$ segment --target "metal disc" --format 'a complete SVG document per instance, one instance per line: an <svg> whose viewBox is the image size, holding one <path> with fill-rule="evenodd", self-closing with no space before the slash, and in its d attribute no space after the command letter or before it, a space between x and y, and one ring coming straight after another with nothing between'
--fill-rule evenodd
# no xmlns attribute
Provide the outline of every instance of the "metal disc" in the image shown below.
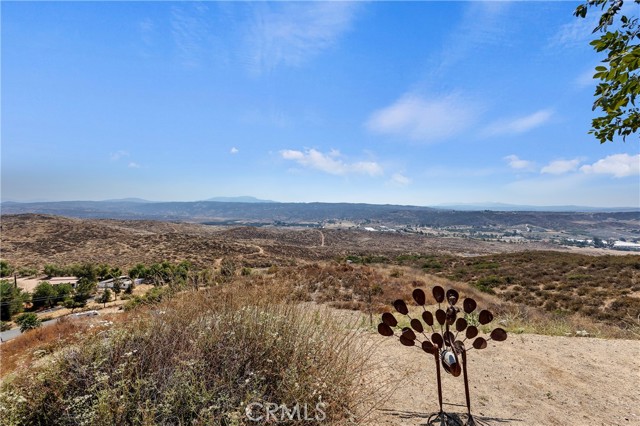
<svg viewBox="0 0 640 426"><path fill-rule="evenodd" d="M469 326L466 330L466 338L471 339L477 336L478 335L478 331L477 327L473 326Z"/></svg>
<svg viewBox="0 0 640 426"><path fill-rule="evenodd" d="M410 324L413 329L417 332L422 333L424 330L422 323L419 319L414 318L414 319L411 320Z"/></svg>
<svg viewBox="0 0 640 426"><path fill-rule="evenodd" d="M438 347L440 348L442 347L444 342L442 336L438 333L433 333L431 337L431 341Z"/></svg>
<svg viewBox="0 0 640 426"><path fill-rule="evenodd" d="M395 301L394 300L393 305L397 311L401 314L406 315L408 314L408 309L405 302L403 300L399 299Z"/></svg>
<svg viewBox="0 0 640 426"><path fill-rule="evenodd" d="M506 340L507 338L507 333L504 329L500 328L496 328L491 332L490 336L492 340L500 342Z"/></svg>
<svg viewBox="0 0 640 426"><path fill-rule="evenodd" d="M434 354L437 352L437 347L434 346L431 342L427 341L423 341L422 344L422 349L426 352L433 355Z"/></svg>
<svg viewBox="0 0 640 426"><path fill-rule="evenodd" d="M466 349L463 342L459 340L458 340L454 342L454 347L458 353L462 353L465 352Z"/></svg>
<svg viewBox="0 0 640 426"><path fill-rule="evenodd" d="M465 313L469 314L473 312L476 308L477 304L475 300L471 298L466 298L463 303L463 308Z"/></svg>
<svg viewBox="0 0 640 426"><path fill-rule="evenodd" d="M444 310L440 309L438 309L435 314L437 322L441 325L442 325L445 323L446 319L446 314Z"/></svg>
<svg viewBox="0 0 640 426"><path fill-rule="evenodd" d="M382 313L382 321L390 327L396 327L398 323L396 319L392 313Z"/></svg>
<svg viewBox="0 0 640 426"><path fill-rule="evenodd" d="M407 338L404 335L400 336L400 343L406 346L413 346L415 345L415 341Z"/></svg>
<svg viewBox="0 0 640 426"><path fill-rule="evenodd" d="M493 315L490 311L486 310L482 310L479 315L479 323L483 325L485 325L489 323L493 320Z"/></svg>
<svg viewBox="0 0 640 426"><path fill-rule="evenodd" d="M380 323L377 329L379 334L383 335L388 337L394 335L394 333L390 326L385 323Z"/></svg>
<svg viewBox="0 0 640 426"><path fill-rule="evenodd" d="M406 327L404 329L403 327L402 333L401 335L410 340L415 340L416 338L416 336L414 332L410 328Z"/></svg>
<svg viewBox="0 0 640 426"><path fill-rule="evenodd" d="M468 323L467 322L464 318L458 318L455 324L456 329L459 333L460 332L464 331L467 327Z"/></svg>
<svg viewBox="0 0 640 426"><path fill-rule="evenodd" d="M448 302L452 305L455 305L457 302L459 298L459 295L457 291L453 289L449 289L446 293L446 298Z"/></svg>
<svg viewBox="0 0 640 426"><path fill-rule="evenodd" d="M419 288L415 288L412 294L415 301L418 305L423 306L425 305L426 301L426 296L423 290Z"/></svg>
<svg viewBox="0 0 640 426"><path fill-rule="evenodd" d="M487 341L483 337L479 337L474 340L473 345L474 348L479 350L487 347Z"/></svg>
<svg viewBox="0 0 640 426"><path fill-rule="evenodd" d="M436 301L436 302L440 303L444 300L445 294L445 292L443 288L439 286L435 286L432 290L432 292L433 296Z"/></svg>
<svg viewBox="0 0 640 426"><path fill-rule="evenodd" d="M425 322L428 326L433 326L434 321L432 313L428 311L424 311L422 314L422 317Z"/></svg>

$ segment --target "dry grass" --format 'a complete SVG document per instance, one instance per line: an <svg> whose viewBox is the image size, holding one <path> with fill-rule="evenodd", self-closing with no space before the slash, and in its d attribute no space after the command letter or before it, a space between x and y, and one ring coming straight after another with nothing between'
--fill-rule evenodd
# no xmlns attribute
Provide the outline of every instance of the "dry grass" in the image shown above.
<svg viewBox="0 0 640 426"><path fill-rule="evenodd" d="M1 398L4 424L205 424L228 425L249 423L244 410L250 402L286 404L291 407L296 403L314 406L323 401L328 424L342 424L356 421L355 415L364 411L372 395L363 384L369 349L355 342L359 331L334 321L329 312L291 303L279 303L290 290L285 286L267 288L258 283L243 282L196 292L184 292L161 304L136 310L129 315L126 321L106 332L91 337L84 333L84 339L26 369L20 369L4 381ZM284 423L299 424L295 419Z"/></svg>

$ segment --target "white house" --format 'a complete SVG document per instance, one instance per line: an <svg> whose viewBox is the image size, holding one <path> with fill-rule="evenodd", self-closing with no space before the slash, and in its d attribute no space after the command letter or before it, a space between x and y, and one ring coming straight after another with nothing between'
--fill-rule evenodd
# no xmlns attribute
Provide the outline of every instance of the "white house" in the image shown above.
<svg viewBox="0 0 640 426"><path fill-rule="evenodd" d="M120 283L120 288L124 290L130 287L133 281L133 285L140 285L144 280L139 278L132 281L128 276L121 276L117 278ZM114 285L114 278L101 281L96 285L100 289L107 289L105 288L113 289Z"/></svg>

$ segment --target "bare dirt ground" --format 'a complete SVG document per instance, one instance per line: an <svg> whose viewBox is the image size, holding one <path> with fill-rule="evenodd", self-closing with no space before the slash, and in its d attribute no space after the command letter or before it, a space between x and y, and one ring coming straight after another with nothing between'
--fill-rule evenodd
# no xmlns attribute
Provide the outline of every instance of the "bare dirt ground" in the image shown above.
<svg viewBox="0 0 640 426"><path fill-rule="evenodd" d="M490 342L486 350L469 352L469 370L472 411L476 424L489 425L640 425L640 341L524 335L510 335L504 343ZM435 365L432 356L416 348L403 347L394 337L385 338L374 334L376 348L372 358L378 367L373 375L377 381L392 389L375 414L374 424L379 425L426 425L431 414L438 411ZM462 376L455 378L443 372L444 411L457 414L463 419L467 416Z"/></svg>

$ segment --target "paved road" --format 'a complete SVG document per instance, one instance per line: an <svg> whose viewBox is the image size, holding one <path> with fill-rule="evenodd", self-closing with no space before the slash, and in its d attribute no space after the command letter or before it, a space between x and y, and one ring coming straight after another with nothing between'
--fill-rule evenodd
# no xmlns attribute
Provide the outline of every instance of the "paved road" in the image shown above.
<svg viewBox="0 0 640 426"><path fill-rule="evenodd" d="M16 328L2 332L0 332L0 337L3 343L4 342L5 342L14 338L15 338L21 334L20 330L19 328ZM51 319L53 320L44 321L41 326L46 326L54 324L57 320L58 319Z"/></svg>

